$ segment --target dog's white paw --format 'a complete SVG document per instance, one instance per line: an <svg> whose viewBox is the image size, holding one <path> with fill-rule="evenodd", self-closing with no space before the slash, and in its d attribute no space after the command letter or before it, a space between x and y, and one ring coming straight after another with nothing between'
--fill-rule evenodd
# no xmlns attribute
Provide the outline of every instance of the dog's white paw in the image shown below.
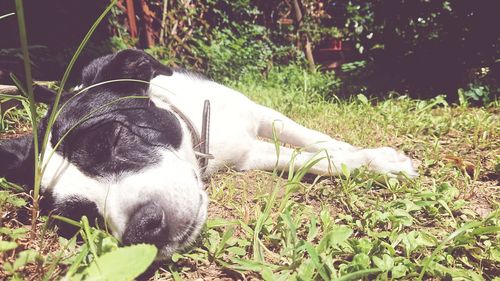
<svg viewBox="0 0 500 281"><path fill-rule="evenodd" d="M367 165L370 170L381 173L386 174L393 177L397 177L398 175L405 174L409 177L412 178L419 176L410 158L394 149L387 147L381 147L383 148L367 149L364 150L366 154L367 160Z"/></svg>

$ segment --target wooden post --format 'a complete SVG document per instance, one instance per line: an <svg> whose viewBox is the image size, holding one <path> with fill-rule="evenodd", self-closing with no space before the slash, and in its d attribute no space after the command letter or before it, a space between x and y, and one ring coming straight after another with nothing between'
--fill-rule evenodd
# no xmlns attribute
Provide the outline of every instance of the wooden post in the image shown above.
<svg viewBox="0 0 500 281"><path fill-rule="evenodd" d="M149 8L145 0L138 0L138 8L141 21L142 30L141 39L142 42L141 45L146 48L153 47L155 43L153 26L152 26L154 18L154 14Z"/></svg>
<svg viewBox="0 0 500 281"><path fill-rule="evenodd" d="M137 38L137 25L135 15L134 3L133 0L126 0L127 14L127 16L129 24L129 28L130 36L133 38Z"/></svg>
<svg viewBox="0 0 500 281"><path fill-rule="evenodd" d="M161 23L161 27L159 39L159 42L161 46L165 46L165 35L166 23L167 15L168 9L167 11L168 5L168 0L163 0L162 19Z"/></svg>
<svg viewBox="0 0 500 281"><path fill-rule="evenodd" d="M300 40L302 39L302 35L305 39L305 50L304 50L308 63L310 71L314 72L316 69L314 59L312 52L312 45L310 41L309 36L305 33L301 32L299 41ZM303 15L299 4L299 0L293 0L293 5L295 13L295 15L297 23L297 28L299 29L301 28L303 24L302 19L303 19Z"/></svg>

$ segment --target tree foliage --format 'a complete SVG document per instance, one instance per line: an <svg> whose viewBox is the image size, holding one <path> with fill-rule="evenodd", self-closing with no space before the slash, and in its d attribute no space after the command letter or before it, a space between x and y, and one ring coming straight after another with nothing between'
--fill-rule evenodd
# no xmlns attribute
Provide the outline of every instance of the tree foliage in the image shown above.
<svg viewBox="0 0 500 281"><path fill-rule="evenodd" d="M266 75L273 66L293 64L305 65L303 34L307 35L316 51L330 39L343 40L342 56L344 65L335 72L343 78L343 87L336 90L350 94L360 92L370 94L392 90L414 93L425 96L446 93L454 96L460 87L466 92L472 89L483 89L494 94L498 92L500 45L500 31L495 0L468 1L440 0L433 1L425 0L373 0L369 1L355 0L342 1L334 0L298 0L304 17L300 25L294 18L292 0L205 0L196 1L175 0L147 0L147 14L137 12L141 7L136 6L137 18L139 25L139 38L131 37L125 0L114 9L107 25L95 36L90 53L82 58L82 63L101 52L109 52L112 48L145 47L140 39L146 31L140 25L149 17L155 44L148 50L166 63L200 70L217 79L235 79L247 73L258 73ZM43 59L34 59L36 67L44 68L44 63L55 57L60 65L64 65L64 58L74 47L74 39L85 24L78 20L83 15L67 2L42 0L26 4L30 44L47 46L50 52L38 52ZM0 46L0 53L7 53L17 46L16 30L3 33L5 39ZM90 2L78 8L90 20L94 19L99 10ZM2 20L0 27L9 29L10 20ZM9 13L9 1L3 1L1 8Z"/></svg>
<svg viewBox="0 0 500 281"><path fill-rule="evenodd" d="M437 92L452 93L459 87L463 87L479 78L486 78L485 71L480 69L488 66L491 80L498 75L498 60L500 56L500 31L496 14L498 2L492 1L447 1L443 0L431 1L424 0L412 1L378 1L349 1L345 8L345 12L348 16L345 22L346 32L355 43L362 58L372 60L375 65L374 71L385 73L392 78L393 85L406 87L412 89ZM488 81L495 82L498 86L498 81Z"/></svg>

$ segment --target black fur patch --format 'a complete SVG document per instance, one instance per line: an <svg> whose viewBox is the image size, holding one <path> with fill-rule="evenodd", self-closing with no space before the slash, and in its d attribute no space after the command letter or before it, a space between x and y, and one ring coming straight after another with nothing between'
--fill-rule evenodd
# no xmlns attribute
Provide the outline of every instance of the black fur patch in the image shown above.
<svg viewBox="0 0 500 281"><path fill-rule="evenodd" d="M0 140L0 177L4 177L10 181L22 185L32 186L34 181L34 154L33 137L31 134L12 139Z"/></svg>
<svg viewBox="0 0 500 281"><path fill-rule="evenodd" d="M62 96L62 104L67 103L55 122L51 132L51 145L61 154L88 176L95 177L104 177L128 171L138 171L159 161L156 148L179 148L183 137L179 121L173 113L157 107L147 98L148 83L126 82L117 82L97 86L77 95L72 96L66 93ZM95 59L82 72L82 83L86 86L114 79L132 79L148 81L158 75L171 75L173 71L142 51L136 50L125 50L114 54ZM33 180L33 141L31 136L0 142L0 176L6 176L14 182L30 184ZM51 90L41 87L35 87L35 96L50 106L55 95ZM40 136L44 133L42 125ZM47 120L42 120L43 126Z"/></svg>
<svg viewBox="0 0 500 281"><path fill-rule="evenodd" d="M64 202L56 203L50 192L46 192L42 198L40 206L43 214L51 216L56 215L71 219L79 222L82 216L86 216L91 226L104 225L102 216L99 213L95 203L83 198L72 197L64 199ZM64 237L69 238L76 234L79 228L54 218L51 220L51 224L57 226L57 230L58 234Z"/></svg>
<svg viewBox="0 0 500 281"><path fill-rule="evenodd" d="M149 99L135 98L139 96L146 96L149 85L144 83L132 82L117 82L102 85L91 89L71 100L55 125L52 131L52 145L55 146L57 142L67 134L61 145L56 149L89 176L95 176L104 177L110 174L117 174L127 171L138 171L159 161L156 148L165 147L178 148L182 140L182 133L180 124L175 115L165 110L157 108ZM148 82L157 75L171 75L172 71L144 52L136 50L125 50L118 53L99 58L90 63L84 70L82 80L85 87L90 85L114 79L130 79L143 80Z"/></svg>
<svg viewBox="0 0 500 281"><path fill-rule="evenodd" d="M119 93L98 87L70 101L65 111L59 117L60 121L54 124L51 141L53 148L64 137L60 146L55 149L87 175L104 177L110 174L117 174L127 171L138 171L159 161L159 157L156 148L164 147L179 148L182 140L182 132L180 124L175 115L168 111L158 108L147 99L128 98L118 101L123 96Z"/></svg>

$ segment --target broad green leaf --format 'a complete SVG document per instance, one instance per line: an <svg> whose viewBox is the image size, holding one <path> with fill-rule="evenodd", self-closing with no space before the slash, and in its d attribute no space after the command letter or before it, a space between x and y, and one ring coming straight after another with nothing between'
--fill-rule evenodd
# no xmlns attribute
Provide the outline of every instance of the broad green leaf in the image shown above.
<svg viewBox="0 0 500 281"><path fill-rule="evenodd" d="M242 248L238 247L231 247L226 250L229 253L231 253L238 256L244 256L246 254L246 250Z"/></svg>
<svg viewBox="0 0 500 281"><path fill-rule="evenodd" d="M368 269L370 266L371 262L369 256L363 253L361 253L355 255L352 261L352 264L358 265L360 267L364 269Z"/></svg>
<svg viewBox="0 0 500 281"><path fill-rule="evenodd" d="M118 241L113 237L105 237L100 241L99 245L100 255L105 254L103 253L111 252L117 249L118 249Z"/></svg>
<svg viewBox="0 0 500 281"><path fill-rule="evenodd" d="M367 105L369 104L369 102L366 96L362 94L358 94L357 97L357 98L362 104Z"/></svg>
<svg viewBox="0 0 500 281"><path fill-rule="evenodd" d="M401 240L405 247L404 247L406 251L406 255L409 256L419 245L418 241L416 239L416 233L417 232L413 231L405 235L404 233L400 234Z"/></svg>
<svg viewBox="0 0 500 281"><path fill-rule="evenodd" d="M332 220L330 214L327 210L321 210L320 215L321 224L324 232L325 231L326 231L328 226L330 225Z"/></svg>
<svg viewBox="0 0 500 281"><path fill-rule="evenodd" d="M316 267L312 260L305 260L303 261L302 261L298 269L297 270L298 278L299 276L300 280L313 280L313 275Z"/></svg>
<svg viewBox="0 0 500 281"><path fill-rule="evenodd" d="M216 254L216 250L218 246L220 243L220 233L215 230L211 229L207 231L207 235L208 243L209 243L207 247L209 252L215 255Z"/></svg>
<svg viewBox="0 0 500 281"><path fill-rule="evenodd" d="M405 276L408 269L407 267L401 264L398 265L392 268L391 272L394 279L400 278Z"/></svg>
<svg viewBox="0 0 500 281"><path fill-rule="evenodd" d="M498 248L493 248L491 251L491 259L497 262L500 262L500 249Z"/></svg>
<svg viewBox="0 0 500 281"><path fill-rule="evenodd" d="M359 252L367 254L370 252L373 247L373 245L371 241L369 239L365 238L362 238L358 240L355 240L355 244L357 252Z"/></svg>
<svg viewBox="0 0 500 281"><path fill-rule="evenodd" d="M117 280L133 280L147 269L155 259L157 253L157 249L154 245L141 244L120 248L112 252L104 254L93 261L90 265L82 274L85 278L85 280Z"/></svg>
<svg viewBox="0 0 500 281"><path fill-rule="evenodd" d="M211 219L207 221L207 228L211 229L213 228L217 228L232 225L238 225L238 222L236 221L229 221L224 219L218 218L214 219Z"/></svg>
<svg viewBox="0 0 500 281"><path fill-rule="evenodd" d="M347 239L353 232L353 230L347 227L336 227L336 228L326 234L322 239L319 244L317 248L317 253L321 253L330 247L337 245L347 240Z"/></svg>
<svg viewBox="0 0 500 281"><path fill-rule="evenodd" d="M171 258L171 260L175 263L179 261L179 260L183 258L183 255L182 255L178 253L174 253Z"/></svg>
<svg viewBox="0 0 500 281"><path fill-rule="evenodd" d="M13 266L13 270L17 270L26 265L34 262L41 257L38 252L32 249L28 249L30 250L26 250L19 253L17 259L14 261Z"/></svg>
<svg viewBox="0 0 500 281"><path fill-rule="evenodd" d="M318 234L317 222L315 217L311 217L310 227L307 236L307 241L312 241Z"/></svg>
<svg viewBox="0 0 500 281"><path fill-rule="evenodd" d="M416 240L419 246L433 247L437 245L438 241L432 234L421 231L419 231L416 237Z"/></svg>
<svg viewBox="0 0 500 281"><path fill-rule="evenodd" d="M385 272L391 270L394 266L394 260L389 255L385 254L384 254L382 259L378 257L375 256L372 258L375 265L380 269Z"/></svg>
<svg viewBox="0 0 500 281"><path fill-rule="evenodd" d="M11 250L17 248L18 244L14 242L8 241L0 241L0 252L3 252Z"/></svg>
<svg viewBox="0 0 500 281"><path fill-rule="evenodd" d="M325 280L329 280L328 275L324 268L323 264L322 264L318 254L311 243L307 242L306 241L305 246L306 250L313 262L313 263L321 277Z"/></svg>
<svg viewBox="0 0 500 281"><path fill-rule="evenodd" d="M2 267L6 272L13 273L15 272L15 269L14 269L12 264L8 262L5 262Z"/></svg>
<svg viewBox="0 0 500 281"><path fill-rule="evenodd" d="M341 165L341 170L344 177L349 178L350 178L350 171L347 166L347 164L346 166L343 162Z"/></svg>
<svg viewBox="0 0 500 281"><path fill-rule="evenodd" d="M261 276L262 276L264 280L269 281L274 281L276 279L275 276L274 276L272 271L268 268L263 268L261 272Z"/></svg>

